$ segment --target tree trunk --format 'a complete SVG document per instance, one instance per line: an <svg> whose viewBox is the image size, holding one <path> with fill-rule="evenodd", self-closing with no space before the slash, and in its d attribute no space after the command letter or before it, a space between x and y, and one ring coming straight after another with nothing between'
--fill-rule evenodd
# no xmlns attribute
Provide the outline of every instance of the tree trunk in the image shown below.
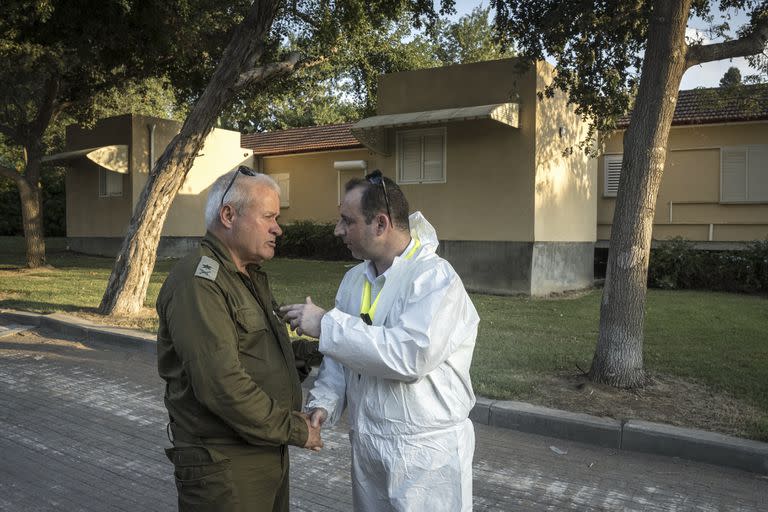
<svg viewBox="0 0 768 512"><path fill-rule="evenodd" d="M29 167L25 176L20 176L20 179L16 180L20 198L23 228L26 247L26 267L31 268L37 268L46 265L45 252L45 243L43 225L43 213L42 196L38 181L35 177L39 172L30 173Z"/></svg>
<svg viewBox="0 0 768 512"><path fill-rule="evenodd" d="M42 136L36 136L34 134L29 137L33 140L23 143L26 168L23 175L13 172L12 177L16 184L19 191L23 229L26 247L26 267L31 268L37 268L45 265L45 244L43 222L43 212L42 195L40 186L41 160L43 152L41 140Z"/></svg>
<svg viewBox="0 0 768 512"><path fill-rule="evenodd" d="M99 308L100 314L130 315L141 311L156 258L158 242L167 213L193 162L222 109L230 102L238 87L238 79L243 72L252 69L261 57L264 43L270 31L280 0L261 0L254 2L244 21L235 31L209 83L185 121L180 132L171 142L152 170L136 206L127 232Z"/></svg>
<svg viewBox="0 0 768 512"><path fill-rule="evenodd" d="M668 138L677 98L679 85L686 66L685 30L692 1L656 0L652 11L638 94L625 135L622 168L611 232L606 278L601 306L598 342L589 374L590 380L624 388L640 387L646 383L646 376L643 365L643 341L648 265L656 200L665 164Z"/></svg>

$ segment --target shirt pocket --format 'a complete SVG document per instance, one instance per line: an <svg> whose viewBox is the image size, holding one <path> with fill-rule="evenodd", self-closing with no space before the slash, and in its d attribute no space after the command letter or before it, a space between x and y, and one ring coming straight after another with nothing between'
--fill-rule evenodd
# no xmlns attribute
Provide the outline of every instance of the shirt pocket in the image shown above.
<svg viewBox="0 0 768 512"><path fill-rule="evenodd" d="M238 325L238 349L240 353L253 358L264 360L268 359L271 337L269 326L262 310L251 307L244 307L236 310L235 318Z"/></svg>

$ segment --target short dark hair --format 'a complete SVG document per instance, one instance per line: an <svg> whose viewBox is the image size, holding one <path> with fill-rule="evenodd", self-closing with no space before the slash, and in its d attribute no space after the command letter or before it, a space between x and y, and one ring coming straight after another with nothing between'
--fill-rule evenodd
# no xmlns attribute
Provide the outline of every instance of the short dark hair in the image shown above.
<svg viewBox="0 0 768 512"><path fill-rule="evenodd" d="M379 184L373 184L363 178L353 178L346 183L345 188L346 193L356 188L363 188L361 199L361 209L367 224L371 223L377 214L387 212L387 205L384 193L384 188ZM386 186L392 225L397 229L404 231L409 231L409 204L404 194L398 185L388 177L381 177Z"/></svg>

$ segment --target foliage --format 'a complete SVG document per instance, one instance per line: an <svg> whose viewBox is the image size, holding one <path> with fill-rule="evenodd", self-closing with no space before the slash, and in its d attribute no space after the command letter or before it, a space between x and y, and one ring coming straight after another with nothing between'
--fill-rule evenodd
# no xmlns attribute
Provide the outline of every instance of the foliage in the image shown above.
<svg viewBox="0 0 768 512"><path fill-rule="evenodd" d="M277 239L276 256L322 260L350 260L350 252L339 237L334 236L334 224L328 223L317 223L306 220L283 226L283 235Z"/></svg>
<svg viewBox="0 0 768 512"><path fill-rule="evenodd" d="M49 168L43 170L41 177L44 209L44 231L46 236L60 237L66 235L65 192L64 186L65 170L61 168ZM9 180L0 178L0 236L17 236L23 234L22 228L19 193L13 183Z"/></svg>
<svg viewBox="0 0 768 512"><path fill-rule="evenodd" d="M206 54L226 41L226 32L236 21L238 2L222 5L211 0L83 0L76 2L57 0L42 2L30 0L13 0L4 4L0 25L0 118L0 176L13 181L23 198L23 228L28 241L28 265L32 267L45 263L45 247L40 212L45 204L41 192L41 157L62 145L64 127L71 122L89 122L102 113L93 101L100 96L106 105L120 103L132 83L145 98L158 98L160 83L146 80L172 75L191 90L195 82L187 79L204 66ZM161 98L166 115L174 113L168 108L167 94ZM140 103L152 109L150 102ZM195 38L203 34L211 36Z"/></svg>
<svg viewBox="0 0 768 512"><path fill-rule="evenodd" d="M691 242L679 237L659 244L657 248L652 249L649 267L649 286L667 289L702 289L716 291L755 293L768 293L768 240L751 242L745 250L717 251L697 250Z"/></svg>
<svg viewBox="0 0 768 512"><path fill-rule="evenodd" d="M512 55L511 51L503 50L493 38L493 27L488 18L490 9L477 8L453 22L442 16L428 31L415 29L411 19L406 17L378 24L366 19L358 19L356 30L340 34L337 44L326 60L299 73L274 82L237 102L222 117L222 125L245 132L278 130L294 127L333 124L352 121L376 113L378 78L381 74L507 57ZM288 49L297 49L300 42L298 35L290 33Z"/></svg>
<svg viewBox="0 0 768 512"><path fill-rule="evenodd" d="M565 91L577 112L592 123L588 137L578 144L584 151L595 154L594 138L599 134L601 138L615 129L617 121L628 114L633 107L641 76L650 18L654 2L647 0L597 2L548 0L543 2L531 2L524 0L491 0L491 5L496 11L495 21L500 41L508 46L514 41L521 56L527 60L555 59L558 72L552 83L543 91L542 96L550 97L558 90ZM692 13L712 23L708 32L710 38L731 38L729 32L730 9L741 9L751 14L749 23L738 30L739 35L749 34L759 22L768 16L768 8L759 0L723 0L716 6L707 0L693 0ZM768 72L766 55L752 57L755 66ZM719 24L715 23L713 13L718 9L725 11L726 20ZM699 38L688 41L691 48L700 47L705 40Z"/></svg>
<svg viewBox="0 0 768 512"><path fill-rule="evenodd" d="M719 83L720 87L724 87L724 88L736 86L742 84L742 78L740 70L736 67L732 66L725 72Z"/></svg>
<svg viewBox="0 0 768 512"><path fill-rule="evenodd" d="M454 64L468 63L506 58L514 56L514 51L510 48L504 48L496 39L492 23L489 21L490 7L479 6L474 8L470 13L461 17L455 22L450 22L445 19L441 19L437 26L433 40L433 53L442 66Z"/></svg>

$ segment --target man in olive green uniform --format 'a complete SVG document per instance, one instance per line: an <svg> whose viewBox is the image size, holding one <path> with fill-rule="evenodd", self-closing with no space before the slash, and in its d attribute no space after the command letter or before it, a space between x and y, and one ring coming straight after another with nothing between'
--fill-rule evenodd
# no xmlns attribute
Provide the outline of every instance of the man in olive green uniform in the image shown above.
<svg viewBox="0 0 768 512"><path fill-rule="evenodd" d="M317 357L316 347L307 346L312 342L290 342L284 322L275 314L276 307L266 276L258 266L274 256L275 240L282 232L276 221L280 211L278 186L269 178L242 167L219 178L211 188L206 209L207 232L198 250L179 262L168 277L159 294L157 308L160 320L157 345L159 374L166 382L165 403L170 416L169 433L174 446L166 451L174 465L180 511L288 511L288 444L319 450L322 446L318 427L314 429L300 410L303 401L296 357Z"/></svg>

